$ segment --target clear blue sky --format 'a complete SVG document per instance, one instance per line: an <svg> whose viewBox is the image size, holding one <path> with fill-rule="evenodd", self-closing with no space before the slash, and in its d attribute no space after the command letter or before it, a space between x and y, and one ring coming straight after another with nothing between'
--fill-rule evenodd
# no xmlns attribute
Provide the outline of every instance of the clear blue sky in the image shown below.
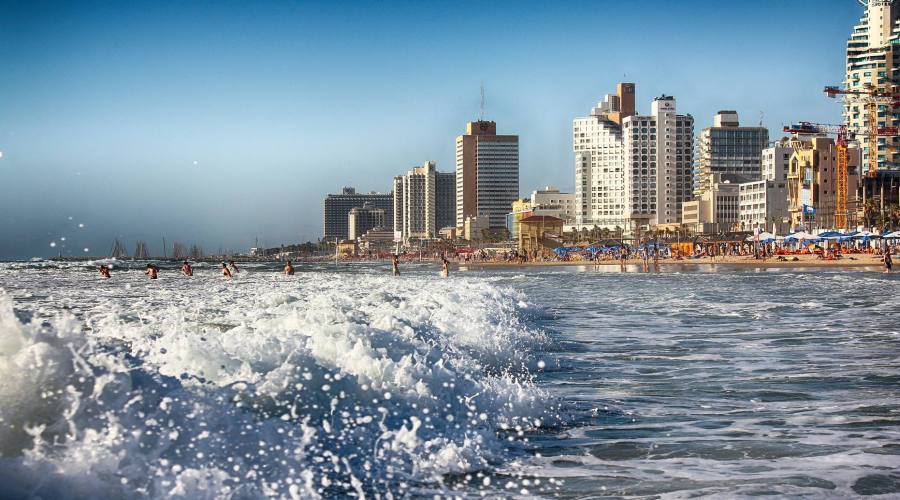
<svg viewBox="0 0 900 500"><path fill-rule="evenodd" d="M453 170L455 136L479 113L479 83L484 82L487 95L486 118L497 121L500 133L520 134L522 195L547 183L571 190L574 182L571 124L622 79L637 83L638 112L648 112L651 98L662 93L677 96L679 111L695 115L697 129L710 125L716 109L737 109L744 123L757 123L761 110L774 138L784 123L800 120L839 122L839 104L822 96L822 86L841 82L846 38L863 11L855 0L660 1L570 2L141 2L1 2L0 12L0 259L53 255L65 244L64 253L105 254L118 235L132 251L135 239L145 239L158 254L162 239L201 243L207 251L249 248L257 237L268 246L316 239L321 235L322 197L344 185L387 192L393 176L432 158L444 172Z"/></svg>

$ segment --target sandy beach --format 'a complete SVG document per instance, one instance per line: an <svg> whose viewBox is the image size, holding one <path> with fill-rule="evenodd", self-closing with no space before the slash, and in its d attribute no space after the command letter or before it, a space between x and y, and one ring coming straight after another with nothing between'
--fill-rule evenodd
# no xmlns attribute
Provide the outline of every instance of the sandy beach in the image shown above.
<svg viewBox="0 0 900 500"><path fill-rule="evenodd" d="M751 267L792 268L808 268L812 267L833 268L852 268L860 270L882 269L881 255L861 254L853 254L838 260L823 260L814 255L786 256L787 259L797 258L798 260L779 261L776 257L763 260L755 259L751 256L729 256L723 257L675 260L671 259L661 259L657 262L662 266L721 265L735 265ZM574 260L570 261L536 261L523 263L499 261L459 262L458 266L469 268L498 267L531 267L554 266L619 266L620 262L616 260L603 260L596 262L584 260ZM642 261L638 259L628 259L627 266L642 265ZM653 266L655 262L651 260L649 265Z"/></svg>

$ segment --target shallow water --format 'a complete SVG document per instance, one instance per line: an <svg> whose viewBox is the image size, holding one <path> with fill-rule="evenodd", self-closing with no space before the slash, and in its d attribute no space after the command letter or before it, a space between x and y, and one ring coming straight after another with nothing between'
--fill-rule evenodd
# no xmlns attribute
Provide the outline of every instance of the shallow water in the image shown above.
<svg viewBox="0 0 900 500"><path fill-rule="evenodd" d="M617 272L618 268L497 269L460 272L442 281L434 265L404 264L401 279L388 276L387 265L302 265L294 278L277 275L272 266L250 265L230 283L217 276L215 266L200 266L193 280L166 269L155 283L126 263L114 265L112 281L100 281L92 264L0 264L0 393L0 489L13 497L274 497L417 496L448 492L464 496L663 497L785 495L815 497L900 494L900 311L896 306L899 277L871 272L675 268L663 273Z"/></svg>

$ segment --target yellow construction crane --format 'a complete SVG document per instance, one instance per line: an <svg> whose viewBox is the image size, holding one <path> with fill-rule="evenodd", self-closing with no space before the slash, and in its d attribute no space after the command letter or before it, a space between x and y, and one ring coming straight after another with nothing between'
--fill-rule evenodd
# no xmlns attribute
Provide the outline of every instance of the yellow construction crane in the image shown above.
<svg viewBox="0 0 900 500"><path fill-rule="evenodd" d="M839 95L843 95L847 103L859 103L865 105L867 129L864 134L857 131L857 135L867 135L869 152L867 173L869 177L875 177L878 169L878 137L898 136L898 127L878 127L878 106L884 104L893 104L900 95L882 88L874 87L870 84L866 84L862 90L843 89L833 86L826 86L824 91L828 97L835 98Z"/></svg>
<svg viewBox="0 0 900 500"><path fill-rule="evenodd" d="M875 87L867 83L862 90L843 89L833 86L826 86L824 91L828 97L835 98L839 95L843 95L847 103L859 103L865 105L866 115L866 131L856 135L866 135L868 142L868 161L867 176L874 178L878 170L878 137L890 137L898 135L898 127L878 127L878 106L882 104L894 104L898 95L886 89ZM835 222L838 228L848 228L848 174L849 170L847 144L839 133L837 148L837 188ZM847 128L845 124L842 130L846 140Z"/></svg>

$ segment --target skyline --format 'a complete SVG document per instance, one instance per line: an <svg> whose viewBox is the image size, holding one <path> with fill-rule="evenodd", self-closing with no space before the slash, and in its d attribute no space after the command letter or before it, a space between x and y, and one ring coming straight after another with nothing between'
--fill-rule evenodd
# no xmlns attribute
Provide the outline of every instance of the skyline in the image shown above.
<svg viewBox="0 0 900 500"><path fill-rule="evenodd" d="M709 2L670 6L652 0L615 7L624 27L604 25L602 29L575 23L610 10L611 2L515 9L513 5L387 3L380 7L301 4L116 6L49 4L41 7L4 5L0 23L0 53L10 64L9 77L0 81L0 227L0 259L56 255L49 243L66 235L69 247L102 255L118 236L133 250L135 240L146 240L156 254L162 238L200 244L205 250L250 248L257 237L268 247L320 238L322 198L348 184L362 191L390 192L392 178L427 160L436 160L438 172L454 171L454 140L479 113L479 85L484 82L488 98L484 118L497 122L498 133L520 136L520 195L550 184L569 191L575 182L570 127L621 80L637 83L637 113L647 114L654 95L675 95L680 112L693 114L698 134L720 109L737 109L743 124L757 124L761 110L772 139L780 137L781 124L802 120L837 123L841 106L821 93L823 86L841 83L846 39L863 10L854 0L726 5ZM705 26L710 32L655 34L678 22Z"/></svg>

